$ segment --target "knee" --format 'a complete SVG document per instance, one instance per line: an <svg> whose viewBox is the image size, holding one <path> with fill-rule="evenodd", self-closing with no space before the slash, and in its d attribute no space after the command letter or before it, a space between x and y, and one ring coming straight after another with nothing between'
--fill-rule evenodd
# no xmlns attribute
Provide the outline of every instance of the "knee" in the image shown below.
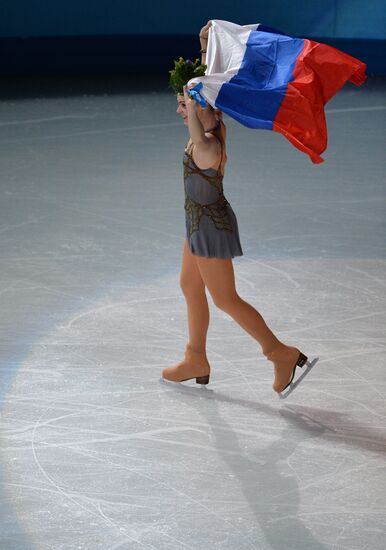
<svg viewBox="0 0 386 550"><path fill-rule="evenodd" d="M212 296L213 301L216 307L227 313L231 313L237 305L239 302L240 298L238 294L234 292L234 294L223 296Z"/></svg>
<svg viewBox="0 0 386 550"><path fill-rule="evenodd" d="M181 290L185 296L197 293L203 291L205 286L201 280L196 280L189 274L181 274L179 282Z"/></svg>

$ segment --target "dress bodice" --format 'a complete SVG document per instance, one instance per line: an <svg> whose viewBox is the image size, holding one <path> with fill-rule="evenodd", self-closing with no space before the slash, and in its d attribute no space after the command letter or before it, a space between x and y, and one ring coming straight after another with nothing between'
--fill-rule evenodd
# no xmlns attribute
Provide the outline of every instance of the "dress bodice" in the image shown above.
<svg viewBox="0 0 386 550"><path fill-rule="evenodd" d="M212 168L200 169L193 160L192 152L192 147L186 147L185 149L183 161L184 171L184 181L186 193L194 200L202 204L207 204L212 203L218 199L223 193L223 174L219 171L222 160L223 145L221 140L218 138L221 145L221 158L218 169Z"/></svg>
<svg viewBox="0 0 386 550"><path fill-rule="evenodd" d="M223 175L219 169L210 168L204 169L199 168L195 163L189 149L185 148L183 161L184 171L185 204L184 206L186 213L190 218L190 234L197 230L202 216L205 215L211 218L216 228L228 231L233 231L229 218L227 210L228 201L226 199L223 192ZM220 167L222 160L222 153L221 155ZM221 140L221 147L223 147Z"/></svg>

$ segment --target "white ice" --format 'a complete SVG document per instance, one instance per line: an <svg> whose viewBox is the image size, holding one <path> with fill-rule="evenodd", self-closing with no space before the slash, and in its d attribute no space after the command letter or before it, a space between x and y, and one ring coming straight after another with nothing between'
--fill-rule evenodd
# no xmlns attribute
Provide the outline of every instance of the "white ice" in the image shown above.
<svg viewBox="0 0 386 550"><path fill-rule="evenodd" d="M272 364L266 361L257 342L228 315L215 307L208 292L211 319L206 347L213 374L206 389L192 382L176 384L159 381L162 369L182 359L188 332L186 304L179 285L184 226L182 156L188 130L176 113L176 100L165 84L98 94L28 94L5 98L0 105L0 254L1 494L0 547L5 550L49 549L62 550L380 550L385 547L386 487L385 327L386 310L385 115L385 80L372 78L359 89L349 84L327 105L328 143L324 164L316 166L277 133L247 129L225 115L228 134L224 191L237 216L244 256L233 259L238 294L259 311L279 338L320 361L285 402L272 391Z"/></svg>

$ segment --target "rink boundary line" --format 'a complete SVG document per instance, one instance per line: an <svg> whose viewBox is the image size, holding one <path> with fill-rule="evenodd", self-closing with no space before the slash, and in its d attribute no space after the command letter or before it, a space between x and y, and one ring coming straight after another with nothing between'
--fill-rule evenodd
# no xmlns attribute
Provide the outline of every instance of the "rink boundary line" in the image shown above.
<svg viewBox="0 0 386 550"><path fill-rule="evenodd" d="M22 138L14 140L6 140L0 141L0 144L6 144L19 143L33 141L45 140L65 138L86 135L92 135L119 132L147 129L152 129L181 126L181 122L172 122L170 123L162 123L156 124L131 126L116 128L91 130L72 133L70 134L64 134L26 138ZM355 112L378 111L386 110L386 106L371 106L367 107L330 109L325 110L326 114ZM240 123L229 117L227 117L227 123L236 124L240 125ZM0 123L0 126L15 125L16 121L10 121L6 123ZM28 124L34 123L36 121L28 121ZM38 119L37 121L42 121L42 119ZM46 119L48 122L50 119Z"/></svg>
<svg viewBox="0 0 386 550"><path fill-rule="evenodd" d="M38 123L72 119L90 119L102 118L102 115L95 113L88 115L62 115L50 117L34 119L19 120L15 120L4 122L0 122L0 127L6 126ZM327 113L344 112L352 112L371 111L386 110L386 106L380 106L356 107L340 108L334 109L326 109L325 112ZM155 127L169 125L179 125L179 123L162 123L158 124L138 126L137 128L144 127ZM231 122L235 121L230 116Z"/></svg>
<svg viewBox="0 0 386 550"><path fill-rule="evenodd" d="M27 124L43 122L48 122L60 120L73 119L94 119L102 115L98 115L98 113L87 115L78 115L74 114L70 115L61 115L55 116L36 119L16 120L9 121L5 122L0 122L0 127L4 126L15 125Z"/></svg>
<svg viewBox="0 0 386 550"><path fill-rule="evenodd" d="M328 109L325 110L325 113L333 113L348 112L377 111L382 110L386 110L386 106L370 106L366 107L350 107L346 108Z"/></svg>
<svg viewBox="0 0 386 550"><path fill-rule="evenodd" d="M17 143L28 141L48 140L52 139L63 138L86 135L102 134L109 133L130 131L137 130L155 129L160 128L181 126L181 122L175 122L171 123L165 123L146 125L128 126L126 127L112 128L91 130L83 131L67 134L62 134L46 136L23 138L12 140L4 140L0 141L0 144Z"/></svg>

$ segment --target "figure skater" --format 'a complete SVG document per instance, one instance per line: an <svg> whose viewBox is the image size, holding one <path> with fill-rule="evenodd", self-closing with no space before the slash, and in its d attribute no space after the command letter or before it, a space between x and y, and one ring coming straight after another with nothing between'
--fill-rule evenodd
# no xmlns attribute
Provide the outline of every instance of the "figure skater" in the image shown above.
<svg viewBox="0 0 386 550"><path fill-rule="evenodd" d="M195 378L198 384L208 384L210 375L210 367L206 353L206 340L209 323L209 310L205 288L207 288L215 305L230 316L260 344L263 354L274 364L273 390L280 394L292 383L297 365L302 367L308 359L299 349L281 342L270 329L258 311L239 296L236 290L232 258L243 254L240 242L236 216L223 191L224 166L226 162L226 128L222 118L222 112L208 104L205 108L189 96L186 84L192 77L197 76L205 70L206 48L210 21L200 31L201 50L202 55L200 67L190 61L180 58L171 74L170 82L174 85L178 103L177 112L188 127L190 136L183 157L185 200L186 237L183 243L182 266L180 274L180 284L187 306L189 340L186 345L185 356L181 362L162 371L163 379L179 382Z"/></svg>

